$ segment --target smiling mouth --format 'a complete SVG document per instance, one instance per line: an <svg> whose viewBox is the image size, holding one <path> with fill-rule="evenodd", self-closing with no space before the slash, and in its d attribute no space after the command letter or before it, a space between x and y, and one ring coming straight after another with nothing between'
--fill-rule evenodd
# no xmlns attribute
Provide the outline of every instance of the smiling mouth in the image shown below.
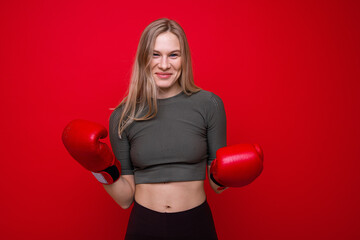
<svg viewBox="0 0 360 240"><path fill-rule="evenodd" d="M158 72L155 74L160 75L171 75L171 73L164 73Z"/></svg>
<svg viewBox="0 0 360 240"><path fill-rule="evenodd" d="M173 74L169 73L156 73L156 75L160 78L168 78Z"/></svg>

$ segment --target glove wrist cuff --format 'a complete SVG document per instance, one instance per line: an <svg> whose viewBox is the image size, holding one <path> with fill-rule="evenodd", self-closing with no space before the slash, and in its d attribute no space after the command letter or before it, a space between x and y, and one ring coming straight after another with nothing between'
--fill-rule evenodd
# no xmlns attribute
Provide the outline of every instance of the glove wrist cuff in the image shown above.
<svg viewBox="0 0 360 240"><path fill-rule="evenodd" d="M221 184L217 181L214 179L216 178L214 178L212 173L210 173L210 179L217 185L221 187L225 187L225 186Z"/></svg>
<svg viewBox="0 0 360 240"><path fill-rule="evenodd" d="M116 158L113 165L107 168L102 171L98 172L92 172L92 173L94 176L100 183L108 185L113 183L120 178L121 170L120 164Z"/></svg>

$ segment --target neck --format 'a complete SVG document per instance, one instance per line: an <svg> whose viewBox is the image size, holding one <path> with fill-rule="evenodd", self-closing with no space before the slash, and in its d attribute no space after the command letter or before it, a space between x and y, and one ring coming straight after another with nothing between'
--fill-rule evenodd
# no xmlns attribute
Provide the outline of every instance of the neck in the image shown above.
<svg viewBox="0 0 360 240"><path fill-rule="evenodd" d="M174 88L170 90L171 89L163 89L159 88L158 91L158 93L157 98L159 99L163 99L172 97L178 94L182 91L182 89L179 85L178 87Z"/></svg>

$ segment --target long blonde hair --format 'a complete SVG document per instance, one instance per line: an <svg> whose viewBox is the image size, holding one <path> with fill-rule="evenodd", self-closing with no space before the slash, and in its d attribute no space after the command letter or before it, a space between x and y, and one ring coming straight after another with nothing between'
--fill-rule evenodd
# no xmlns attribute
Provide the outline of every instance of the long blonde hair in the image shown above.
<svg viewBox="0 0 360 240"><path fill-rule="evenodd" d="M165 18L161 18L150 23L144 30L141 36L138 46L135 61L134 61L130 83L126 96L116 108L123 107L122 113L119 122L118 134L120 138L125 128L130 125L133 121L142 121L154 118L158 111L157 104L157 86L151 74L150 62L151 60L156 39L161 33L170 32L177 36L180 42L181 60L181 73L178 80L183 92L188 95L202 90L194 84L191 56L189 47L185 33L181 26L175 21ZM140 115L145 108L148 108L146 114Z"/></svg>

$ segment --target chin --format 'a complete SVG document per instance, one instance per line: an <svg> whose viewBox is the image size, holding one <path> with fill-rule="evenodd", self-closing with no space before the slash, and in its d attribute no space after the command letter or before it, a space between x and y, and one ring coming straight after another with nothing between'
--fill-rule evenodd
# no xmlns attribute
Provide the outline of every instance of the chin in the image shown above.
<svg viewBox="0 0 360 240"><path fill-rule="evenodd" d="M164 90L170 89L172 87L168 85L157 85L158 88Z"/></svg>
<svg viewBox="0 0 360 240"><path fill-rule="evenodd" d="M158 88L167 89L167 88L171 88L174 84L172 82L156 81L156 84Z"/></svg>

